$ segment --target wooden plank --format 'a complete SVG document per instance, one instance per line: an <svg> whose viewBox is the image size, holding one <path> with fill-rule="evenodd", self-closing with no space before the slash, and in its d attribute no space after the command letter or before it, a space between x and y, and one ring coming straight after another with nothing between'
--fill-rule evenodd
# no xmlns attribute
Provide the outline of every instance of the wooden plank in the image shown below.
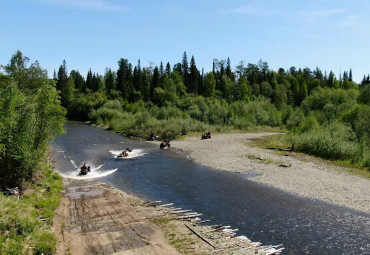
<svg viewBox="0 0 370 255"><path fill-rule="evenodd" d="M173 203L169 203L167 204L159 205L157 206L163 207L167 207L173 205Z"/></svg>
<svg viewBox="0 0 370 255"><path fill-rule="evenodd" d="M191 212L191 210L179 210L177 211L172 211L171 214L175 214L184 213Z"/></svg>
<svg viewBox="0 0 370 255"><path fill-rule="evenodd" d="M205 242L215 249L217 248L211 243L203 237L193 229L189 226L186 224L184 225L197 236Z"/></svg>
<svg viewBox="0 0 370 255"><path fill-rule="evenodd" d="M190 215L177 217L177 219L184 219L193 218L204 215L202 214L196 214L194 215Z"/></svg>

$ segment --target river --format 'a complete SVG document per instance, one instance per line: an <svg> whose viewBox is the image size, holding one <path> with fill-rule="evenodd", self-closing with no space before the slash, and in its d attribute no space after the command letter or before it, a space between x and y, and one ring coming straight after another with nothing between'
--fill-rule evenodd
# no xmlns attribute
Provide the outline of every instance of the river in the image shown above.
<svg viewBox="0 0 370 255"><path fill-rule="evenodd" d="M157 200L174 203L176 207L193 210L204 214L201 219L211 219L211 223L229 225L233 228L239 228L238 235L244 235L255 241L261 242L265 245L272 244L283 244L285 250L283 254L370 254L370 213L365 213L311 199L302 198L249 180L251 176L244 174L221 171L198 165L188 159L186 155L173 149L161 150L156 146L148 143L127 138L114 133L77 122L69 122L65 125L66 133L58 137L52 145L56 169L62 176L77 179L93 179L110 184L123 191L147 200ZM92 171L87 176L79 177L77 167L87 162L92 167ZM130 158L120 159L115 158L117 152L130 146L133 148Z"/></svg>

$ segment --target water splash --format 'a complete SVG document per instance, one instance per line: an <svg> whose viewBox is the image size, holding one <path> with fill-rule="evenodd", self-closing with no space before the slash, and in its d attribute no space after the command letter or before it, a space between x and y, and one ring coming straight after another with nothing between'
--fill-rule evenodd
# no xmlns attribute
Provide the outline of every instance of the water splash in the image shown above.
<svg viewBox="0 0 370 255"><path fill-rule="evenodd" d="M120 157L119 159L130 159L142 156L146 154L143 149L134 149L130 152L128 152L128 156L126 157L122 157L124 158ZM118 158L117 156L122 153L122 150L110 150L109 152L114 155L115 158Z"/></svg>
<svg viewBox="0 0 370 255"><path fill-rule="evenodd" d="M65 173L60 172L62 171L58 171L61 176L68 178L81 180L84 179L92 179L97 178L104 177L113 173L117 171L118 169L119 168L105 170L100 168L102 168L104 164L97 166L95 166L87 161L85 163L90 166L90 172L86 175L79 175L80 168L76 163L74 160L69 161L71 162L75 169L67 172Z"/></svg>

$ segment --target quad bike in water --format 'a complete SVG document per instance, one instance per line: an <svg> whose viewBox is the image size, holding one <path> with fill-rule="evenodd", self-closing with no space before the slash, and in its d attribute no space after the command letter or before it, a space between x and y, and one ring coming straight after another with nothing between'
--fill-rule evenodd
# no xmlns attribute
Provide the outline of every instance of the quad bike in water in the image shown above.
<svg viewBox="0 0 370 255"><path fill-rule="evenodd" d="M170 147L170 143L168 139L164 140L160 145L160 149L165 149Z"/></svg>
<svg viewBox="0 0 370 255"><path fill-rule="evenodd" d="M128 156L130 151L131 152L132 152L132 148L130 147L126 148L125 150L123 150L121 154L117 155L117 158L123 158Z"/></svg>
<svg viewBox="0 0 370 255"><path fill-rule="evenodd" d="M90 166L86 166L86 164L84 164L81 168L80 166L80 170L79 175L81 176L82 175L86 175L89 171L90 173Z"/></svg>

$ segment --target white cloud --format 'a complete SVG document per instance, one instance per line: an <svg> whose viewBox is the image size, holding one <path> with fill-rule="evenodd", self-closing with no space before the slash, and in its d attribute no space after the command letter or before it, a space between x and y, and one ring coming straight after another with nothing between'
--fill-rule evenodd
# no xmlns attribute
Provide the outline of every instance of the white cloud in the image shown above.
<svg viewBox="0 0 370 255"><path fill-rule="evenodd" d="M222 11L223 13L240 14L248 14L258 16L263 16L267 15L278 12L272 8L271 4L269 4L261 2L253 2L247 5L231 9Z"/></svg>
<svg viewBox="0 0 370 255"><path fill-rule="evenodd" d="M120 5L113 4L109 2L106 0L33 0L35 1L47 3L52 4L62 5L68 7L76 9L90 10L107 11L119 12L124 11L128 11L129 9L124 7Z"/></svg>
<svg viewBox="0 0 370 255"><path fill-rule="evenodd" d="M347 16L347 19L350 20L359 20L360 18L360 16L356 15L351 15Z"/></svg>
<svg viewBox="0 0 370 255"><path fill-rule="evenodd" d="M311 15L318 17L325 17L341 13L343 12L343 9L338 8L336 9L332 9L316 11L312 12Z"/></svg>

